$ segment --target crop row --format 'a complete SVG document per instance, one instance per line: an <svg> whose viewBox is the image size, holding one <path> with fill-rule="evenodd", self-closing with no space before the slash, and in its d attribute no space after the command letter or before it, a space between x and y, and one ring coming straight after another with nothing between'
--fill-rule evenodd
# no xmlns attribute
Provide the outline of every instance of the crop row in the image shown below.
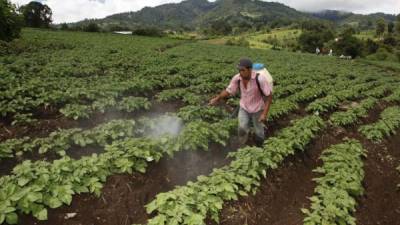
<svg viewBox="0 0 400 225"><path fill-rule="evenodd" d="M356 198L362 195L364 191L362 184L364 174L362 158L366 156L366 152L358 141L350 139L340 144L334 145L323 151L321 158L324 164L313 171L322 175L314 179L317 185L314 191L314 195L310 197L311 205L310 209L301 209L306 216L304 220L304 225L318 225L322 224L326 225L343 224L355 225L356 221L352 214L356 211Z"/></svg>
<svg viewBox="0 0 400 225"><path fill-rule="evenodd" d="M299 150L303 151L305 147L311 140L324 126L323 120L317 116L308 116L293 122L292 126L284 129L275 137L270 138L266 140L262 148L254 147L245 147L229 155L234 159L230 165L215 170L208 176L199 176L196 182L188 182L186 186L179 187L169 192L158 194L155 199L146 206L148 213L156 213L158 214L147 222L153 225L176 224L199 225L204 224L204 220L209 214L213 220L219 222L219 213L225 201L236 200L240 196L245 196L250 192L255 192L262 176L266 176L267 170L277 168L283 159Z"/></svg>
<svg viewBox="0 0 400 225"><path fill-rule="evenodd" d="M37 150L40 155L49 151L55 151L59 156L64 156L69 148L74 144L83 147L93 144L104 146L115 140L127 137L130 137L134 135L134 129L137 124L134 120L114 120L107 123L99 125L91 129L85 130L78 128L68 129L52 132L48 137L40 138L34 138L26 137L18 139L9 139L4 142L0 143L0 158L9 158L22 155L25 152Z"/></svg>
<svg viewBox="0 0 400 225"><path fill-rule="evenodd" d="M377 99L371 97L366 99L365 99L355 106L351 106L347 111L335 112L330 116L330 122L335 125L338 126L347 126L355 123L358 119L367 115L369 110L377 103Z"/></svg>
<svg viewBox="0 0 400 225"><path fill-rule="evenodd" d="M64 204L70 205L74 194L91 192L99 196L103 184L108 176L119 173L145 172L148 162L157 161L164 155L171 155L175 152L185 150L195 150L202 149L207 150L210 142L224 144L230 136L230 132L237 126L235 120L225 120L211 124L201 121L196 121L188 124L177 137L166 137L158 139L142 138L128 138L115 141L111 144L105 146L105 152L99 155L95 154L83 157L78 160L74 160L67 156L52 162L40 161L32 162L28 160L14 168L11 175L0 177L0 222L17 223L17 212L30 213L39 220L47 220L47 207L56 208Z"/></svg>
<svg viewBox="0 0 400 225"><path fill-rule="evenodd" d="M368 124L360 127L359 132L361 133L367 138L373 141L378 142L382 141L382 140L385 136L389 136L395 133L397 128L400 127L400 107L398 106L392 106L394 107L389 107L384 110L381 114L380 116L380 120L372 124Z"/></svg>

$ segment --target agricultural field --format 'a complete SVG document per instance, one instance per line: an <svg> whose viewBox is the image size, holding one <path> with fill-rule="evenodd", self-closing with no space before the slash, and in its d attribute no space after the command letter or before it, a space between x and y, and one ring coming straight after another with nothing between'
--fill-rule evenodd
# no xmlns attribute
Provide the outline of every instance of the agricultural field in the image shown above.
<svg viewBox="0 0 400 225"><path fill-rule="evenodd" d="M0 224L82 224L217 225L267 225L325 225L344 224L374 225L378 224L398 225L400 216L400 133L400 75L398 71L354 60L343 60L306 54L218 45L196 41L103 34L23 29L22 38L0 48ZM244 56L265 64L274 78L274 98L266 125L267 138L262 146L255 146L251 139L246 146L240 146L236 140L237 120L234 111L238 104L237 96L215 107L208 106L208 100L226 86L236 71L237 61Z"/></svg>
<svg viewBox="0 0 400 225"><path fill-rule="evenodd" d="M376 37L376 31L374 30L367 30L365 31L361 31L357 34L355 34L355 38L356 37L362 40L366 40L369 39L373 40L377 40L380 38Z"/></svg>
<svg viewBox="0 0 400 225"><path fill-rule="evenodd" d="M241 35L226 36L219 38L207 40L204 42L212 44L225 44L228 40L233 39L243 39L249 42L249 47L255 49L270 49L274 46L270 43L276 43L280 47L290 47L291 44L295 44L297 42L297 38L301 35L301 29L280 28L276 28L271 30L270 32L265 31L261 31L250 33L241 34Z"/></svg>

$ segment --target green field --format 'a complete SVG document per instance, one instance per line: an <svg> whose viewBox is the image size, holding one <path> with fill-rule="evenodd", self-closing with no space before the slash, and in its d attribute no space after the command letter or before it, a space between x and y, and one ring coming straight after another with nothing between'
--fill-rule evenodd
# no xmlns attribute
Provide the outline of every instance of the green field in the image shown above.
<svg viewBox="0 0 400 225"><path fill-rule="evenodd" d="M195 41L107 34L23 29L22 38L2 47L0 51L0 224L149 224L153 225L176 224L198 225L225 224L265 224L267 220L274 224L286 225L293 221L305 224L362 224L366 220L372 224L395 224L399 217L393 209L380 215L382 204L399 207L400 199L395 187L400 182L396 167L400 165L398 146L400 122L400 78L397 71L355 60L350 61L299 53L218 45ZM228 99L227 106L207 106L209 99L227 86L233 75L237 73L236 64L244 56L265 64L274 79L274 99L268 117L268 136L262 146L231 147L230 142L236 138L237 120L232 111L238 104L238 97ZM259 33L248 37L254 48L269 48L261 43L267 36L276 36L279 40L294 39L300 34L298 30L276 30L269 34ZM166 116L178 119L183 124L176 134L148 135L159 127ZM276 209L280 213L268 213L270 208ZM380 198L365 198L366 193ZM65 217L70 213L78 213L69 218ZM272 201L263 201L272 195Z"/></svg>
<svg viewBox="0 0 400 225"><path fill-rule="evenodd" d="M379 40L378 39L375 34L375 31L373 30L369 30L365 31L361 31L360 33L356 34L355 33L355 37L360 38L358 39L365 40L370 39L375 41Z"/></svg>
<svg viewBox="0 0 400 225"><path fill-rule="evenodd" d="M212 44L225 44L227 40L232 39L236 39L243 38L249 42L250 48L261 49L270 49L274 46L269 43L271 39L277 39L279 47L286 47L290 43L296 42L301 33L301 29L297 29L277 28L279 29L274 29L269 32L265 31L255 32L247 34L246 33L239 35L232 36L228 36L220 38L207 40L206 42Z"/></svg>

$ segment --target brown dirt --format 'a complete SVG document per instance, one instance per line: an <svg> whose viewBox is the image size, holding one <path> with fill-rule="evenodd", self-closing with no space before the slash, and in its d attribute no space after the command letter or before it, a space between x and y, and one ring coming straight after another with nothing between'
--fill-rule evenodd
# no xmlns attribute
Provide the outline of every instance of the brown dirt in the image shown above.
<svg viewBox="0 0 400 225"><path fill-rule="evenodd" d="M9 175L15 166L21 163L26 160L30 160L35 161L41 160L52 161L59 158L57 154L53 152L49 152L45 154L40 154L32 152L27 152L22 156L17 157L1 159L0 162L0 176Z"/></svg>
<svg viewBox="0 0 400 225"><path fill-rule="evenodd" d="M49 210L49 220L41 222L34 219L30 216L22 216L19 224L124 224L128 224L144 222L148 219L144 207L144 205L150 202L158 193L168 191L172 189L177 185L184 185L187 181L194 180L199 175L205 175L210 173L213 168L220 167L230 162L226 157L227 153L235 150L238 147L232 144L225 148L219 145L213 144L208 151L183 151L178 153L172 158L162 158L159 163L151 164L145 174L136 173L132 175L114 175L108 178L106 183L102 191L102 196L97 198L91 194L76 195L73 200L71 206L66 206L53 210ZM76 217L68 220L64 220L65 214L72 212L78 213Z"/></svg>
<svg viewBox="0 0 400 225"><path fill-rule="evenodd" d="M367 141L364 142L364 146L367 146L368 152L368 156L365 162L364 168L365 172L365 177L364 181L365 193L358 201L357 211L355 216L359 224L366 225L396 225L400 224L400 190L396 187L400 182L400 173L396 169L396 167L400 166L400 132L379 144L373 144Z"/></svg>
<svg viewBox="0 0 400 225"><path fill-rule="evenodd" d="M380 224L397 225L400 209L400 202L399 193L395 189L396 184L400 183L399 174L394 170L395 166L400 164L399 135L394 136L380 145L375 145L367 141L357 133L357 126L346 129L329 128L309 144L305 153L299 152L285 159L280 168L269 172L266 179L262 182L257 195L226 203L221 213L221 224L238 225L248 224L261 225L269 224L276 225L291 225L302 224L303 216L300 209L304 207L308 208L310 203L308 197L313 195L315 184L312 180L316 175L311 171L322 163L318 158L323 150L333 144L341 142L344 137L352 137L361 140L369 155L365 164L366 177L364 183L366 190L365 196L360 198L356 216L360 224ZM226 149L216 144L212 145L209 152L203 151L187 151L177 153L172 159L164 158L158 163L151 164L145 174L136 173L132 175L115 175L108 178L100 198L97 198L90 194L75 195L71 205L49 210L49 221L38 221L31 216L21 215L20 224L100 224L121 224L144 223L148 218L144 208L158 193L169 191L177 185L183 185L201 175L207 175L215 168L225 165L230 162L226 157L227 153L236 149L238 145L231 143ZM269 124L267 132L268 136L272 135L283 126L288 125L290 120L305 114L304 110L300 110L280 121ZM362 123L370 123L376 121L385 104L380 104L371 110L368 117L362 119ZM77 213L76 217L67 220L63 219L66 213ZM215 225L213 221L207 221L207 225ZM387 146L387 151L382 151L382 145Z"/></svg>
<svg viewBox="0 0 400 225"><path fill-rule="evenodd" d="M263 180L257 194L242 198L237 201L232 201L225 204L220 216L220 225L241 225L245 224L252 225L263 225L267 224L276 225L287 225L302 224L303 216L300 209L309 206L307 196L312 196L316 184L311 180L315 175L312 170L320 165L319 156L322 151L326 148L341 141L345 134L341 131L326 132L317 137L309 144L305 153L301 152L297 152L294 156L290 156L284 160L279 169L267 172L267 178ZM208 220L207 225L215 225L215 222Z"/></svg>
<svg viewBox="0 0 400 225"><path fill-rule="evenodd" d="M21 138L26 136L35 137L43 137L48 135L52 132L60 128L63 129L67 129L75 127L79 127L80 123L78 121L70 120L64 117L55 117L53 118L42 119L33 125L29 126L25 126L19 125L11 126L10 124L6 124L6 122L0 122L0 142L8 139L15 138Z"/></svg>
<svg viewBox="0 0 400 225"><path fill-rule="evenodd" d="M40 154L35 151L33 152L26 152L21 156L16 156L12 158L6 158L0 160L0 176L7 175L11 174L11 172L15 166L21 163L26 160L37 161L41 160L51 162L54 160L61 158L56 152L49 151L43 154ZM94 154L92 153L101 154L104 150L104 148L97 146L93 145L89 145L84 147L81 147L76 145L72 145L70 149L67 150L67 155L74 159L78 159L84 156L88 156Z"/></svg>
<svg viewBox="0 0 400 225"><path fill-rule="evenodd" d="M365 197L360 199L358 212L356 216L360 224L374 224L397 225L400 211L400 200L399 193L396 189L396 184L400 183L399 175L395 169L395 165L400 165L400 151L392 152L399 147L399 135L389 138L388 143L384 143L391 154L382 156L382 148L368 141L357 132L357 126L346 129L329 127L327 131L316 138L309 144L305 153L298 152L295 156L288 157L278 169L270 172L262 183L256 195L243 198L226 203L220 215L220 225L263 225L267 224L276 225L293 225L302 224L304 216L300 210L302 208L309 208L310 204L308 197L312 196L316 184L311 180L318 175L311 171L322 164L318 158L323 150L334 144L341 142L344 137L356 138L362 142L369 155L365 163L366 176L364 182L366 189ZM380 103L370 111L368 117L362 119L362 123L371 123L379 119L380 112L388 105L384 103ZM382 158L392 160L392 165L382 160ZM215 225L215 222L208 220L207 225Z"/></svg>
<svg viewBox="0 0 400 225"><path fill-rule="evenodd" d="M152 101L152 107L148 110L141 110L131 113L127 113L114 110L109 110L104 113L97 112L92 114L89 119L82 119L78 120L68 119L58 112L41 110L39 114L34 117L39 119L39 121L31 125L24 126L22 125L11 126L11 119L3 118L0 119L0 142L13 138L20 138L25 136L34 137L43 137L47 136L52 132L61 129L79 128L88 129L111 120L114 119L129 119L136 118L140 116L153 116L162 114L168 112L173 112L184 105L183 103L178 101L172 102L162 102Z"/></svg>
<svg viewBox="0 0 400 225"><path fill-rule="evenodd" d="M140 116L149 116L149 117L161 115L167 112L174 112L184 104L177 102L168 102L166 103L154 103L152 108L147 111L143 111L129 114L117 112L113 113L109 112L105 114L99 114L95 116L90 120L82 122L75 121L64 118L50 118L40 121L42 123L47 123L51 126L38 126L29 130L27 127L17 127L17 126L9 128L16 132L21 132L16 136L25 136L21 134L29 134L26 136L35 137L42 137L46 136L53 131L60 128L65 129L75 127L80 127L85 129L89 129L101 123L119 118L136 118ZM14 167L26 160L30 160L34 161L39 160L52 161L61 158L54 152L48 152L44 154L40 154L35 151L31 152L26 152L21 156L17 157L0 159L0 176L9 175ZM100 154L105 148L90 145L85 147L81 147L74 145L66 152L69 156L75 159L79 159L83 156L90 155L94 153ZM2 132L0 130L0 137Z"/></svg>
<svg viewBox="0 0 400 225"><path fill-rule="evenodd" d="M38 221L30 216L22 215L19 224L80 224L84 225L91 224L120 224L145 223L148 218L144 205L152 201L157 194L171 190L178 185L184 185L189 181L194 181L198 175L208 175L214 168L218 168L229 163L230 159L226 158L228 153L234 151L238 148L238 144L233 137L226 148L216 144L212 144L209 151L185 151L179 152L172 158L162 158L159 163L151 164L145 174L136 173L133 175L114 175L108 178L106 183L102 191L102 196L97 198L91 194L84 194L74 196L71 206L64 206L60 208L49 211L49 219L46 221ZM291 119L298 117L301 111L286 117L285 119L270 125L267 132L271 135L284 126L288 125ZM68 220L63 219L66 213L74 213L78 213L76 217Z"/></svg>

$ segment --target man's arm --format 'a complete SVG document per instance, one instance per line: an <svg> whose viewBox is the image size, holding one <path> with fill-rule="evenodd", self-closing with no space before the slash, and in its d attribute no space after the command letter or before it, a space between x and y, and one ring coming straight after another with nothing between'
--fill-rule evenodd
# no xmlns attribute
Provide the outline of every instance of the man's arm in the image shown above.
<svg viewBox="0 0 400 225"><path fill-rule="evenodd" d="M220 92L220 94L215 97L214 97L209 101L209 105L216 105L219 101L228 97L232 95L233 96L238 91L239 87L239 75L235 75L231 80L228 87L224 90Z"/></svg>
<svg viewBox="0 0 400 225"><path fill-rule="evenodd" d="M220 94L213 98L209 101L209 105L215 105L222 99L224 99L230 96L230 93L228 91L224 90L220 92Z"/></svg>
<svg viewBox="0 0 400 225"><path fill-rule="evenodd" d="M260 116L259 121L261 122L265 122L267 120L270 107L270 106L272 102L273 97L272 96L272 91L271 93L267 98L265 101L265 107L261 115Z"/></svg>

